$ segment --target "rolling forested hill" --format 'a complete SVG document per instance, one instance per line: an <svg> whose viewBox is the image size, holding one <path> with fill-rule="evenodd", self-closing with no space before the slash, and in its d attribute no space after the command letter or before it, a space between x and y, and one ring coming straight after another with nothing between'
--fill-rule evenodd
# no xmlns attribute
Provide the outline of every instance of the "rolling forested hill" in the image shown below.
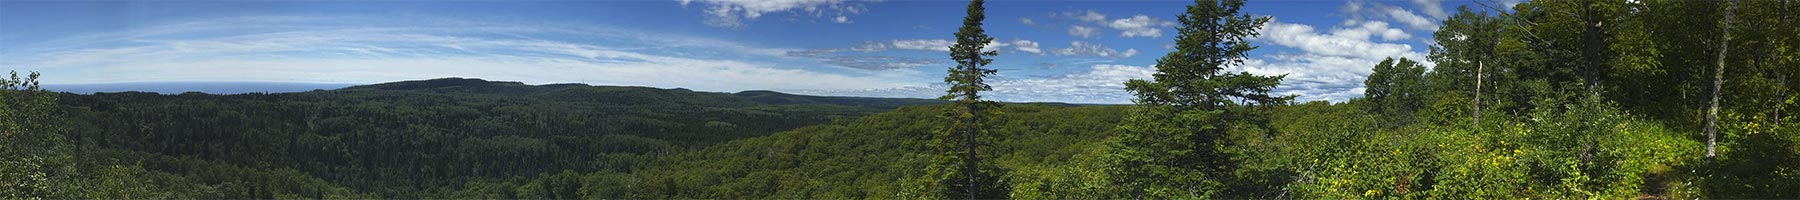
<svg viewBox="0 0 1800 200"><path fill-rule="evenodd" d="M14 130L50 130L8 133L8 155L28 155L0 168L9 177L43 177L29 185L8 185L9 191L42 196L111 198L938 198L943 147L936 137L946 107L931 100L817 97L763 92L730 94L654 88L569 85L529 85L468 79L441 79L401 82L297 93L223 95L134 93L56 94L53 110L13 111L61 113L24 118L43 123ZM1219 195L1278 198L1288 197L1345 198L1381 195L1412 198L1504 197L1509 196L1792 197L1800 151L1792 126L1734 137L1727 148L1759 152L1730 154L1715 161L1698 160L1701 143L1671 126L1637 118L1600 103L1580 103L1481 122L1479 132L1428 115L1403 117L1381 114L1377 104L1361 99L1343 103L1314 102L1266 107L1268 125L1239 127L1225 135L1236 142L1212 147L1230 156ZM1073 106L1065 104L1007 104L991 126L992 136L979 152L993 159L1008 197L1032 199L1130 198L1134 195L1119 178L1125 151L1119 145L1125 121L1134 117L1135 106ZM1575 163L1606 163L1583 168Z"/></svg>
<svg viewBox="0 0 1800 200"><path fill-rule="evenodd" d="M129 92L86 95L62 94L57 99L66 120L58 120L73 151L69 157L84 177L106 171L90 166L130 166L132 178L126 179L153 186L155 197L322 197L370 195L374 197L439 197L469 182L535 177L546 172L628 169L660 155L741 138L761 136L805 126L855 118L907 105L940 103L935 100L803 96L756 90L736 94L639 87L592 86L577 84L530 85L474 79L448 78L388 83L295 93L218 95L198 93L168 94Z"/></svg>
<svg viewBox="0 0 1800 200"><path fill-rule="evenodd" d="M454 78L390 83L297 93L261 94L50 93L38 87L37 74L0 80L0 197L132 199L145 198L460 198L509 199L941 199L967 197L1040 199L1790 199L1800 196L1800 118L1787 111L1800 105L1791 77L1800 77L1800 25L1792 17L1800 3L1772 1L1530 1L1495 14L1462 6L1435 33L1428 61L1391 58L1374 65L1363 82L1363 96L1340 102L1293 102L1294 97L1271 94L1285 76L1224 70L1244 62L1259 28L1273 18L1237 13L1246 1L1198 1L1182 15L1173 52L1159 60L1151 80L1124 81L1135 106L998 103L977 98L990 87L979 80L992 72L982 50L993 39L982 32L983 1L972 1L951 56L961 64L945 78L952 101L802 96L756 90L732 94L670 89L563 84L541 85Z"/></svg>

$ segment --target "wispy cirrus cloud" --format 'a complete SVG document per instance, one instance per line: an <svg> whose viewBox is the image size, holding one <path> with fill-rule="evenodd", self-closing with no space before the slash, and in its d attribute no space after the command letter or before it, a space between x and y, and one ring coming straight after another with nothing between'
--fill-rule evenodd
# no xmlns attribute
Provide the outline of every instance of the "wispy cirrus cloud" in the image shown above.
<svg viewBox="0 0 1800 200"><path fill-rule="evenodd" d="M694 4L703 4L707 18L703 23L711 26L729 28L743 28L748 26L746 21L755 20L769 13L787 12L799 16L823 19L827 19L835 23L850 23L848 16L859 14L866 11L864 3L851 0L676 0L683 6Z"/></svg>
<svg viewBox="0 0 1800 200"><path fill-rule="evenodd" d="M1130 104L1134 96L1124 89L1124 82L1133 79L1150 79L1155 70L1149 66L1139 66L1104 64L1096 64L1085 70L1058 75L1046 76L993 76L988 82L995 90L985 93L990 99L1011 102L1036 102L1051 99L1071 103L1122 104ZM942 83L928 86L905 87L861 90L825 90L799 91L804 94L827 95L842 95L888 97L913 97L942 95L946 88Z"/></svg>
<svg viewBox="0 0 1800 200"><path fill-rule="evenodd" d="M53 41L6 49L0 56L0 65L25 67L50 74L44 80L59 83L94 83L164 81L238 81L367 83L455 76L522 81L532 83L581 82L597 84L678 87L715 91L762 89L856 89L901 87L922 85L903 78L884 74L833 73L783 66L790 61L767 58L785 54L786 49L754 47L721 40L600 27L521 22L497 22L433 18L407 19L405 25L390 24L394 19L367 22L352 18L270 18L228 19L229 23L207 21L151 26L130 32L77 36L81 41ZM795 79L826 81L834 84L796 83Z"/></svg>
<svg viewBox="0 0 1800 200"><path fill-rule="evenodd" d="M1347 2L1339 9L1350 16L1348 20L1365 21L1394 21L1416 31L1431 32L1438 30L1440 21L1447 19L1449 14L1443 8L1441 0L1411 0L1411 4L1415 7L1411 9L1382 2L1358 0Z"/></svg>

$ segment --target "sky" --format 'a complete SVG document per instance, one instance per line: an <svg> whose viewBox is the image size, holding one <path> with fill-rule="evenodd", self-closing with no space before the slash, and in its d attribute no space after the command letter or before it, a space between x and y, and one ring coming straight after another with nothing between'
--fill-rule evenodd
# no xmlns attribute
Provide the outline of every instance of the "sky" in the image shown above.
<svg viewBox="0 0 1800 200"><path fill-rule="evenodd" d="M45 84L90 84L166 82L274 82L364 84L449 77L463 77L534 84L567 83L643 86L722 92L766 90L813 95L934 98L944 93L943 75L952 64L947 51L963 18L967 1L764 0L574 1L31 1L0 0L0 70L39 71ZM1172 51L1177 17L1191 1L988 1L984 28L995 41L989 48L1000 53L988 67L1000 71L986 81L995 89L986 96L999 101L1127 104L1133 96L1121 84L1129 79L1151 79L1157 59ZM1342 101L1362 96L1364 78L1376 62L1389 57L1424 60L1437 26L1460 6L1482 9L1476 2L1429 0L1376 1L1276 0L1248 2L1243 12L1273 18L1251 42L1259 46L1244 65L1227 69L1264 75L1288 75L1274 93L1299 95L1301 101Z"/></svg>

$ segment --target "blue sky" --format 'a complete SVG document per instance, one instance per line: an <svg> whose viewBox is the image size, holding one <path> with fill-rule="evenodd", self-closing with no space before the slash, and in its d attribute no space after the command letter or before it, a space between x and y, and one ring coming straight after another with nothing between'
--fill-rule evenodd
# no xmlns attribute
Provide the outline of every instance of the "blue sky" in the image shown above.
<svg viewBox="0 0 1800 200"><path fill-rule="evenodd" d="M241 82L373 83L447 77L468 77L534 83L577 83L645 86L727 92L766 89L800 94L930 98L943 94L942 76L949 63L946 47L964 15L965 2L939 1L774 0L681 0L673 1L524 1L423 2L255 1L120 1L80 2L0 1L0 70L41 71L47 84L222 81ZM988 97L1014 102L1131 103L1121 83L1130 79L1148 79L1156 59L1170 51L1175 17L1192 1L989 1L985 27L1001 54L990 67L1001 71L988 81L996 88ZM1462 4L1480 8L1472 2L1429 0L1383 1L1277 1L1250 1L1245 12L1274 18L1253 41L1260 46L1247 64L1230 70L1263 74L1290 74L1277 93L1302 95L1301 100L1344 100L1361 96L1363 78L1373 64L1388 56L1423 60L1436 24Z"/></svg>

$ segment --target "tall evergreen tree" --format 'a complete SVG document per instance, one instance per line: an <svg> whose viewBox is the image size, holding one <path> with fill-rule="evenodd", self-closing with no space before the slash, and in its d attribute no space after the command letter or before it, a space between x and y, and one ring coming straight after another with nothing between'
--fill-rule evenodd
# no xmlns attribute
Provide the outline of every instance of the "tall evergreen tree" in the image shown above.
<svg viewBox="0 0 1800 200"><path fill-rule="evenodd" d="M991 86L983 82L986 76L995 74L997 70L982 68L993 61L992 56L998 56L997 51L982 50L994 40L986 34L982 26L984 18L984 0L973 0L968 6L962 26L954 35L958 42L950 47L950 55L957 65L951 68L944 80L949 86L947 94L938 98L952 101L955 105L947 110L946 115L953 119L951 123L941 130L936 143L949 155L943 157L939 164L945 172L946 185L951 186L945 191L948 197L967 197L971 199L984 198L1004 198L1004 187L992 176L998 168L983 163L977 149L985 143L984 138L988 137L987 123L998 113L999 103L982 99L979 92L992 90Z"/></svg>
<svg viewBox="0 0 1800 200"><path fill-rule="evenodd" d="M1247 129L1265 117L1250 106L1284 104L1294 96L1272 96L1268 94L1284 76L1261 76L1243 72L1229 73L1225 68L1244 64L1248 52L1256 48L1243 39L1258 36L1257 29L1271 19L1267 17L1254 17L1240 12L1245 0L1197 0L1178 19L1181 23L1175 43L1176 49L1158 60L1153 80L1132 80L1125 83L1128 90L1135 94L1138 107L1125 124L1113 148L1114 164L1111 176L1117 178L1128 198L1171 198L1214 197L1220 195L1235 167L1230 154L1220 150L1230 145L1226 135L1229 131Z"/></svg>

